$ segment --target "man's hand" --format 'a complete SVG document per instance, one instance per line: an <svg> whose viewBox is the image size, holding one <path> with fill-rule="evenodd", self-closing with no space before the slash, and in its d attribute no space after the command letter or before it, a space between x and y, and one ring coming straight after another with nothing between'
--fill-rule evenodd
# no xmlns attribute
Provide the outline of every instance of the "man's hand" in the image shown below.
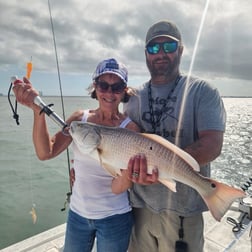
<svg viewBox="0 0 252 252"><path fill-rule="evenodd" d="M149 185L158 182L158 170L159 169L155 168L152 170L152 174L148 174L147 171L147 160L144 154L138 154L130 159L128 163L128 170L129 178L132 182L144 185Z"/></svg>

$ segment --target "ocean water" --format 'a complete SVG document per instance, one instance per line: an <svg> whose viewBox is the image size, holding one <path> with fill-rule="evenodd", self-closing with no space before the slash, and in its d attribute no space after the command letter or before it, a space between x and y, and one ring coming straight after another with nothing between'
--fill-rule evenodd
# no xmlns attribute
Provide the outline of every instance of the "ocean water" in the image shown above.
<svg viewBox="0 0 252 252"><path fill-rule="evenodd" d="M7 97L0 97L0 113L1 117L0 126L0 169L1 173L0 180L0 249L43 231L65 222L67 215L67 211L62 211L66 197L66 193L69 192L68 171L68 165L66 152L52 160L46 161L39 161L35 154L32 142L32 113L29 109L19 105L18 108L18 113L20 117L20 124L18 127L12 117L12 112L8 103ZM252 98L223 98L227 113L227 125L222 154L212 164L212 177L228 184L239 187L249 179L252 175L251 169L252 153L251 137L252 135ZM87 97L65 97L64 102L66 118L74 111L80 108L96 108L97 102ZM42 97L46 103L55 103L53 109L62 117L61 101L59 97ZM36 223L33 224L30 212L33 206L35 206L38 218ZM48 118L50 132L54 133L60 128Z"/></svg>

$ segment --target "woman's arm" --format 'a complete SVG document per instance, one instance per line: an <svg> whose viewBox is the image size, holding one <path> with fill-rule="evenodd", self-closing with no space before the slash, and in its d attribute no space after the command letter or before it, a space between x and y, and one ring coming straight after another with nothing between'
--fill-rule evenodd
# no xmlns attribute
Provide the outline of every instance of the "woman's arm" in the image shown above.
<svg viewBox="0 0 252 252"><path fill-rule="evenodd" d="M32 85L27 78L24 77L23 82L20 82L14 85L13 90L14 93L18 102L25 106L30 107L33 111L34 116L33 131L33 141L37 156L41 160L45 160L50 159L56 156L66 149L72 140L71 136L66 136L60 131L52 137L50 136L46 121L46 117L44 113L40 113L41 109L38 105L34 104L34 99L39 93ZM68 125L72 120L80 120L82 111L78 111L72 115L67 121Z"/></svg>
<svg viewBox="0 0 252 252"><path fill-rule="evenodd" d="M61 129L61 131L57 132L54 136L50 137L45 118L45 114L39 114L39 112L38 111L34 111L34 117L33 136L33 140L36 152L37 155L40 160L46 160L51 159L55 157L65 150L69 146L72 141L72 137L68 134L68 129L65 129L64 134ZM66 122L68 126L73 121L80 121L82 117L84 111L80 110L72 114L68 120Z"/></svg>
<svg viewBox="0 0 252 252"><path fill-rule="evenodd" d="M113 178L112 183L112 192L116 194L119 194L125 191L131 187L132 186L132 182L129 179L128 171L127 169L125 170L121 170L122 175L120 177L120 175L115 178Z"/></svg>

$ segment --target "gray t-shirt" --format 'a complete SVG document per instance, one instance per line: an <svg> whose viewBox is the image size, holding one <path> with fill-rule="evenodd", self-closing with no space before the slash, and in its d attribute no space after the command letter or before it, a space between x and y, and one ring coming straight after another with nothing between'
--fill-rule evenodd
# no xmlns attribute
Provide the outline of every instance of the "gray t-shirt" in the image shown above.
<svg viewBox="0 0 252 252"><path fill-rule="evenodd" d="M162 136L171 142L177 145L182 149L191 144L198 139L198 132L208 130L225 131L226 114L222 100L217 90L204 81L193 77L187 83L187 76L182 76L175 87L175 83L169 83L165 85L151 85L151 92L148 87L150 82L145 83L137 91L136 96L131 97L129 102L124 105L124 109L131 119L141 127L143 132L153 132L153 119L155 123L155 133ZM147 186L134 184L130 194L131 203L133 207L147 207L156 213L166 210L174 211L183 216L189 216L207 210L205 203L197 191L187 185L177 182L176 187L176 194L160 183ZM205 176L210 176L210 164L201 168L201 173Z"/></svg>

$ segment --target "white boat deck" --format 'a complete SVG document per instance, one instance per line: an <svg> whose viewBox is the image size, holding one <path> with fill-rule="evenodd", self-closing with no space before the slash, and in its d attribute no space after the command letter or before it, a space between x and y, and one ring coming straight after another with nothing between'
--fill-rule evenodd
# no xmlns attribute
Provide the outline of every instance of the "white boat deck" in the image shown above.
<svg viewBox="0 0 252 252"><path fill-rule="evenodd" d="M227 222L227 217L231 217L238 221L243 214L238 210L238 203L235 203L222 219L222 221L220 222L215 221L209 212L204 213L205 229L205 252L219 252L223 251L238 252L252 252L251 245L251 241L250 232L252 221L248 218L244 218L244 228L240 232L236 233L232 232L233 225ZM56 227L15 244L1 250L1 252L58 252L62 250L64 244L65 230L66 224L61 225ZM94 252L97 250L94 248Z"/></svg>

